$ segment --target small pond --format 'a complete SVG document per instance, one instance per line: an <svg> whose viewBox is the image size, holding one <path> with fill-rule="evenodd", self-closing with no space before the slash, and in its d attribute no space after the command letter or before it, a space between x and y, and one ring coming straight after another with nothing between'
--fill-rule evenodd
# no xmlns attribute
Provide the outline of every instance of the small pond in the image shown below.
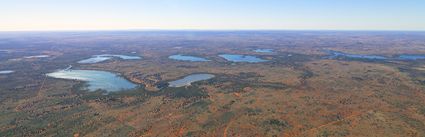
<svg viewBox="0 0 425 137"><path fill-rule="evenodd" d="M255 49L254 52L261 53L273 53L273 49Z"/></svg>

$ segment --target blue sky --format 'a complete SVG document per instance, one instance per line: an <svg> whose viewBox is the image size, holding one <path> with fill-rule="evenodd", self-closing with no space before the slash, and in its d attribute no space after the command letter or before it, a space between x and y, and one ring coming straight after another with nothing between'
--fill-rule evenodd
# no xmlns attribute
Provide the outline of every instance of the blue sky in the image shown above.
<svg viewBox="0 0 425 137"><path fill-rule="evenodd" d="M259 30L263 29L296 30L425 30L425 0L0 0L0 31L27 30L106 30L129 29L196 29L219 30L227 29L234 30L254 29Z"/></svg>

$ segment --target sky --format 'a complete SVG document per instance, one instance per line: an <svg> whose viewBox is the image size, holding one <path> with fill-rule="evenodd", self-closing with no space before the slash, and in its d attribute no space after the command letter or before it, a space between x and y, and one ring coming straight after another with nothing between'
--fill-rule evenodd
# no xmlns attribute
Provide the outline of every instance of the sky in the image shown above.
<svg viewBox="0 0 425 137"><path fill-rule="evenodd" d="M421 31L425 30L425 0L0 0L0 31L58 30L129 30L136 29L181 30L296 30L408 30Z"/></svg>

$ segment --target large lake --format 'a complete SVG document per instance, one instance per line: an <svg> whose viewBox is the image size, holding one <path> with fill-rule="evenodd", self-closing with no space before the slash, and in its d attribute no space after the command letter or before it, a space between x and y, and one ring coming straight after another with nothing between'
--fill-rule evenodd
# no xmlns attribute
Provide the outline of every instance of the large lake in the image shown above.
<svg viewBox="0 0 425 137"><path fill-rule="evenodd" d="M78 63L83 64L89 64L102 62L108 60L109 60L115 57L116 58L118 58L126 60L134 60L141 59L141 57L137 56L118 55L110 54L104 54L100 55L94 55L92 58L86 59L79 61L78 62Z"/></svg>
<svg viewBox="0 0 425 137"><path fill-rule="evenodd" d="M184 78L169 82L169 87L180 87L187 86L191 85L191 83L204 80L207 80L215 77L214 75L210 74L192 74L190 75L189 75L185 77Z"/></svg>
<svg viewBox="0 0 425 137"><path fill-rule="evenodd" d="M203 58L194 56L180 55L173 55L168 57L171 59L182 61L186 61L197 62L201 62L210 61L210 60Z"/></svg>
<svg viewBox="0 0 425 137"><path fill-rule="evenodd" d="M113 73L104 71L88 70L61 70L56 72L45 74L50 77L62 79L77 80L83 81L87 82L89 91L95 91L99 89L101 89L105 90L109 92L114 92L124 90L132 89L136 87L137 87L137 85L132 83L129 81Z"/></svg>
<svg viewBox="0 0 425 137"><path fill-rule="evenodd" d="M252 63L265 62L269 60L266 60L259 58L255 56L246 55L230 54L223 54L219 55L219 56L224 58L229 61L236 62L245 62Z"/></svg>

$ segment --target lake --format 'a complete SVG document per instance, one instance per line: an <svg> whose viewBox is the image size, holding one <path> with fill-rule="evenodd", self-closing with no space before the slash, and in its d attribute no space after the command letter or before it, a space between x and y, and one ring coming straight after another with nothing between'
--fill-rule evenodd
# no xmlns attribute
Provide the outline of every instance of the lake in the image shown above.
<svg viewBox="0 0 425 137"><path fill-rule="evenodd" d="M34 56L29 56L23 57L27 59L38 58L47 58L51 56L49 55L36 55Z"/></svg>
<svg viewBox="0 0 425 137"><path fill-rule="evenodd" d="M261 53L272 53L273 51L273 49L255 49L254 52Z"/></svg>
<svg viewBox="0 0 425 137"><path fill-rule="evenodd" d="M189 75L185 77L184 78L169 82L169 87L180 87L187 86L191 85L191 83L204 80L207 80L215 77L214 75L210 74L192 74L190 75Z"/></svg>
<svg viewBox="0 0 425 137"><path fill-rule="evenodd" d="M421 60L425 59L425 55L401 55L397 58L399 59L404 60Z"/></svg>
<svg viewBox="0 0 425 137"><path fill-rule="evenodd" d="M265 59L258 58L255 56L246 55L230 54L222 54L218 56L225 58L227 61L238 62L245 62L252 63L265 62L269 60L263 60Z"/></svg>
<svg viewBox="0 0 425 137"><path fill-rule="evenodd" d="M132 89L137 87L137 85L113 73L104 71L88 70L61 70L55 72L46 74L47 76L55 78L73 80L78 80L87 82L89 91L95 91L99 89L101 89L105 90L109 92L114 92L124 90Z"/></svg>
<svg viewBox="0 0 425 137"><path fill-rule="evenodd" d="M0 74L7 74L14 73L14 71L10 70L2 70L1 72L0 70Z"/></svg>
<svg viewBox="0 0 425 137"><path fill-rule="evenodd" d="M327 57L333 59L335 58L342 57L357 59L363 59L380 60L384 60L389 58L381 56L375 55L369 55L353 54L343 53L343 52L328 50L330 51L325 51L331 55Z"/></svg>
<svg viewBox="0 0 425 137"><path fill-rule="evenodd" d="M187 61L196 62L200 62L211 61L209 60L204 58L192 56L182 55L173 55L168 57L171 59L182 61Z"/></svg>
<svg viewBox="0 0 425 137"><path fill-rule="evenodd" d="M353 54L343 53L343 52L328 50L330 51L324 51L326 52L330 55L327 57L326 58L334 59L340 57L344 57L356 59L362 59L379 60L423 60L425 59L425 55L410 55L408 54L400 55L397 57L391 57L393 58L381 56L375 55L369 55Z"/></svg>
<svg viewBox="0 0 425 137"><path fill-rule="evenodd" d="M116 58L118 58L126 60L134 60L141 59L141 57L137 56L118 55L110 54L104 54L100 55L94 55L92 58L86 59L79 61L78 62L78 63L83 64L90 64L102 62L108 60L109 60L115 57Z"/></svg>

